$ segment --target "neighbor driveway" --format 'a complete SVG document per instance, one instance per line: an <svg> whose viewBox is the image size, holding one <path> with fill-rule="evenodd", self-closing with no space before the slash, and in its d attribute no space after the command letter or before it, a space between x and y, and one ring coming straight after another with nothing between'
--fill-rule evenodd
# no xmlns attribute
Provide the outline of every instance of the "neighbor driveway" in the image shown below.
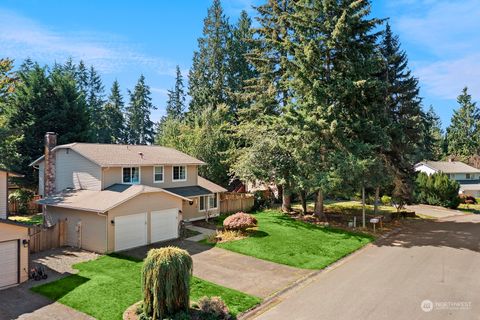
<svg viewBox="0 0 480 320"><path fill-rule="evenodd" d="M0 291L0 320L20 319L25 320L47 320L51 319L56 320L92 320L93 318L83 313L57 302L55 302L38 294L31 292L29 288L36 286L62 278L76 272L72 267L73 264L97 258L97 254L86 251L69 248L59 248L39 253L32 254L30 258L32 265L43 265L47 271L48 279L39 281L30 280L18 286Z"/></svg>
<svg viewBox="0 0 480 320"><path fill-rule="evenodd" d="M463 215L435 221L424 221L413 224L405 230L396 235L371 245L348 258L337 266L314 277L297 288L279 296L253 318L261 320L302 319L344 320L357 319L377 320L389 319L393 320L414 319L480 319L480 215Z"/></svg>
<svg viewBox="0 0 480 320"><path fill-rule="evenodd" d="M169 245L174 245L182 248L186 250L191 254L193 261L193 275L203 279L227 287L234 289L262 298L269 296L281 290L290 285L297 280L306 276L313 272L310 270L300 269L267 261L236 253L219 248L207 246L196 242L185 240L180 240L167 243L147 246L127 251L122 253L131 256L144 259L149 249Z"/></svg>
<svg viewBox="0 0 480 320"><path fill-rule="evenodd" d="M462 211L458 210L455 210L437 206L423 205L410 205L412 206L407 206L407 210L416 212L417 214L425 216L432 218L441 218L441 219L449 217L465 215L466 213Z"/></svg>

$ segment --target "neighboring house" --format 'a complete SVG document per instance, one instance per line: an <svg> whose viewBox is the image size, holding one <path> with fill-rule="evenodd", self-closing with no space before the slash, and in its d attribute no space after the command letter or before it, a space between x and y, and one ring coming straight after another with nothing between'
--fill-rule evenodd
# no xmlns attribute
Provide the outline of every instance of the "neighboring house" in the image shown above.
<svg viewBox="0 0 480 320"><path fill-rule="evenodd" d="M202 219L219 214L219 194L227 190L197 175L198 168L206 163L173 149L159 146L74 143L56 146L56 135L47 132L45 154L32 163L39 171L39 193L45 197L38 202L43 205L47 221L52 224L61 219L67 220L67 244L99 252L113 252L179 237L179 221L190 221Z"/></svg>
<svg viewBox="0 0 480 320"><path fill-rule="evenodd" d="M457 181L460 185L459 193L476 197L480 197L480 169L468 165L459 161L424 161L415 165L415 171L424 172L429 175L439 172L447 174L450 179Z"/></svg>
<svg viewBox="0 0 480 320"><path fill-rule="evenodd" d="M17 174L7 170L3 169L0 168L0 219L6 219L8 215L8 197L9 191L8 183L9 177L22 177L22 175Z"/></svg>

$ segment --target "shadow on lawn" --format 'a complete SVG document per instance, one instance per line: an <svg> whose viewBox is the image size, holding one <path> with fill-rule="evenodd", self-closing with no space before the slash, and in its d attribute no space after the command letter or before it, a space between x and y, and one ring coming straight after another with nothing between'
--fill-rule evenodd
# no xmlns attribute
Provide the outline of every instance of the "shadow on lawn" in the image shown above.
<svg viewBox="0 0 480 320"><path fill-rule="evenodd" d="M53 282L48 283L35 287L31 288L31 291L41 294L55 301L59 300L70 292L74 290L81 285L89 281L91 279L74 274L67 277L58 280Z"/></svg>

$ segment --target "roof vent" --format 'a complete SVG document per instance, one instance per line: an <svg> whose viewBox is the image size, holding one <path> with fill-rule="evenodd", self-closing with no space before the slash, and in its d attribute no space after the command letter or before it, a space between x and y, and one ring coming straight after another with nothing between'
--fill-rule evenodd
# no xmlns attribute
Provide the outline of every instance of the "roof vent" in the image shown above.
<svg viewBox="0 0 480 320"><path fill-rule="evenodd" d="M144 156L143 152L138 152L138 153L143 160L143 156Z"/></svg>

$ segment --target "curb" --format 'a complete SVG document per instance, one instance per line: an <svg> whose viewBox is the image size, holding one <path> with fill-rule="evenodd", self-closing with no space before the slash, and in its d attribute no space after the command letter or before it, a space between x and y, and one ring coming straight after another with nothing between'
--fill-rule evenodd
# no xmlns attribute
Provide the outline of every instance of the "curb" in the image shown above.
<svg viewBox="0 0 480 320"><path fill-rule="evenodd" d="M281 296L311 282L310 280L319 275L335 269L355 256L360 254L364 251L373 246L380 240L383 240L391 236L398 234L404 227L398 227L380 236L370 243L352 252L329 265L322 269L314 271L298 279L279 291L267 297L258 305L236 316L238 320L246 320L253 319L267 311L274 306L282 301Z"/></svg>

